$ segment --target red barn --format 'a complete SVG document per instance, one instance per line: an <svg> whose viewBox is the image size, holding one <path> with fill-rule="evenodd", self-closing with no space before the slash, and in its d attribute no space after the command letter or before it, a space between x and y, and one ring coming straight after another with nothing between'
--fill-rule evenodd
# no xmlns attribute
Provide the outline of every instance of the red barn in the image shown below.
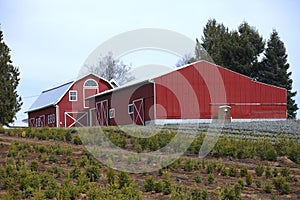
<svg viewBox="0 0 300 200"><path fill-rule="evenodd" d="M28 114L28 121L29 127L41 127L45 126L52 127L62 127L85 126L89 125L89 121L91 121L89 114L91 109L88 101L85 101L86 98L99 93L113 88L110 82L98 76L93 74L89 74L75 81L72 81L50 89L43 91L40 95L32 105L27 112Z"/></svg>
<svg viewBox="0 0 300 200"><path fill-rule="evenodd" d="M104 91L89 98L90 104L95 108L90 110L90 115L98 120L91 121L91 125L99 125L103 126L112 125L123 125L130 124L145 125L151 123L159 124L170 123L184 123L209 122L213 119L218 118L224 118L228 121L273 120L277 120L286 119L286 90L281 88L255 81L248 77L208 62L204 61L200 61L177 69L176 70L141 81Z"/></svg>

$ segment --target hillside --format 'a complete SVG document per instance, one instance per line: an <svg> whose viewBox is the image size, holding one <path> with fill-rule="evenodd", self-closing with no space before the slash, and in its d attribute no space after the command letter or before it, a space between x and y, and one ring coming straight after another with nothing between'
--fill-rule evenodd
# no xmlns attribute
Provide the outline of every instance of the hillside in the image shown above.
<svg viewBox="0 0 300 200"><path fill-rule="evenodd" d="M287 134L278 134L274 138L274 132L261 132L262 137L257 138L260 132L256 132L256 139L235 137L237 130L229 129L222 132L215 146L208 156L199 159L198 153L206 131L202 130L190 146L184 155L170 165L157 171L140 173L137 174L117 171L109 168L96 160L80 143L87 140L81 136L81 142L75 129L56 129L42 128L40 129L28 129L0 130L0 199L7 199L153 199L240 199L300 199L300 152L299 135ZM169 128L160 130L155 136L145 139L138 139L123 132L117 128L102 128L103 133L116 145L134 152L148 152L157 150L168 143L177 133ZM140 160L127 157L126 164L138 164ZM116 160L113 156L111 160L117 165L121 165L122 159ZM145 130L134 128L133 132L141 133Z"/></svg>

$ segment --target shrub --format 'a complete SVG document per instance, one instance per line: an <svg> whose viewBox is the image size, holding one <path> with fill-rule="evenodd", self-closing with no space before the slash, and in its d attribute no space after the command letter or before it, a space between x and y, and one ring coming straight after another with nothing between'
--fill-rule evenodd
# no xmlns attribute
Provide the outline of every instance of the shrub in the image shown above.
<svg viewBox="0 0 300 200"><path fill-rule="evenodd" d="M227 176L228 174L228 170L225 166L221 171L221 175L223 176Z"/></svg>
<svg viewBox="0 0 300 200"><path fill-rule="evenodd" d="M184 171L185 171L189 172L193 170L194 166L193 161L191 159L187 159L184 166Z"/></svg>
<svg viewBox="0 0 300 200"><path fill-rule="evenodd" d="M245 177L248 173L247 167L243 167L240 169L240 173L241 177Z"/></svg>
<svg viewBox="0 0 300 200"><path fill-rule="evenodd" d="M280 178L275 178L273 181L276 191L277 190L282 194L288 194L292 191L290 191L290 186L286 180L286 178L284 177L278 177Z"/></svg>
<svg viewBox="0 0 300 200"><path fill-rule="evenodd" d="M91 182L95 182L99 180L100 176L100 173L98 167L93 165L94 166L89 166L87 167L85 172L86 176L90 179Z"/></svg>
<svg viewBox="0 0 300 200"><path fill-rule="evenodd" d="M196 173L194 177L195 182L197 183L201 183L202 181L202 177L201 179L200 173Z"/></svg>
<svg viewBox="0 0 300 200"><path fill-rule="evenodd" d="M151 177L145 179L145 181L143 185L144 188L146 192L149 192L154 190L154 186L155 184L154 179L151 175Z"/></svg>
<svg viewBox="0 0 300 200"><path fill-rule="evenodd" d="M81 173L81 171L79 167L76 166L72 168L70 172L70 178L71 178L75 179L79 177Z"/></svg>
<svg viewBox="0 0 300 200"><path fill-rule="evenodd" d="M278 169L276 168L274 168L272 172L273 177L277 177L278 175Z"/></svg>
<svg viewBox="0 0 300 200"><path fill-rule="evenodd" d="M260 188L262 183L260 178L258 178L258 180L257 178L255 182L257 187Z"/></svg>
<svg viewBox="0 0 300 200"><path fill-rule="evenodd" d="M289 145L288 158L294 162L299 164L300 162L300 144L296 142L293 142Z"/></svg>
<svg viewBox="0 0 300 200"><path fill-rule="evenodd" d="M242 190L244 187L244 182L242 178L239 178L238 181L238 183L241 187Z"/></svg>
<svg viewBox="0 0 300 200"><path fill-rule="evenodd" d="M267 166L265 170L265 174L266 178L271 178L272 177L272 173L271 168L270 166Z"/></svg>
<svg viewBox="0 0 300 200"><path fill-rule="evenodd" d="M73 140L73 143L76 145L82 145L82 142L79 136L77 135L76 135Z"/></svg>
<svg viewBox="0 0 300 200"><path fill-rule="evenodd" d="M39 163L35 160L32 160L29 165L31 171L37 171L39 167Z"/></svg>
<svg viewBox="0 0 300 200"><path fill-rule="evenodd" d="M290 175L290 168L286 167L282 167L284 168L281 168L281 173L283 177L289 177Z"/></svg>
<svg viewBox="0 0 300 200"><path fill-rule="evenodd" d="M106 171L107 180L108 184L115 184L115 179L116 177L115 172L112 168L108 168Z"/></svg>
<svg viewBox="0 0 300 200"><path fill-rule="evenodd" d="M129 185L132 181L129 176L127 172L121 171L118 175L118 179L119 189L123 188L125 186Z"/></svg>
<svg viewBox="0 0 300 200"><path fill-rule="evenodd" d="M68 142L71 142L72 140L72 136L71 131L67 131L69 132L66 132L65 136L65 140Z"/></svg>
<svg viewBox="0 0 300 200"><path fill-rule="evenodd" d="M157 194L158 193L162 192L163 182L162 181L158 181L154 183L154 190Z"/></svg>
<svg viewBox="0 0 300 200"><path fill-rule="evenodd" d="M257 167L256 165L255 171L257 176L259 176L259 177L263 175L264 171L264 166L260 163Z"/></svg>
<svg viewBox="0 0 300 200"><path fill-rule="evenodd" d="M267 181L265 185L265 192L268 193L272 193L272 187L269 181Z"/></svg>
<svg viewBox="0 0 300 200"><path fill-rule="evenodd" d="M232 164L229 168L229 176L234 177L236 176L237 172L237 170L236 165Z"/></svg>
<svg viewBox="0 0 300 200"><path fill-rule="evenodd" d="M252 185L253 181L252 175L251 174L247 174L246 177L246 183L248 186Z"/></svg>
<svg viewBox="0 0 300 200"><path fill-rule="evenodd" d="M214 182L214 178L215 178L213 174L208 174L207 180L208 178L208 183L211 184Z"/></svg>
<svg viewBox="0 0 300 200"><path fill-rule="evenodd" d="M208 164L206 169L207 173L208 174L209 174L213 173L214 169L216 165L216 164L212 162L213 163L210 163Z"/></svg>

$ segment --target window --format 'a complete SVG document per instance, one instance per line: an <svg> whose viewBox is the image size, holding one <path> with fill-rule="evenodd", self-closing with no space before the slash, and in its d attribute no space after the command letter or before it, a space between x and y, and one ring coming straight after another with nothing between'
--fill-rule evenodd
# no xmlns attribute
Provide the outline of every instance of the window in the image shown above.
<svg viewBox="0 0 300 200"><path fill-rule="evenodd" d="M111 118L115 118L115 109L113 108L112 107L109 111L109 116L110 120Z"/></svg>
<svg viewBox="0 0 300 200"><path fill-rule="evenodd" d="M98 87L98 85L96 81L92 79L90 79L88 80L84 83L85 88L86 87Z"/></svg>
<svg viewBox="0 0 300 200"><path fill-rule="evenodd" d="M76 90L73 90L69 91L69 101L77 101L77 91Z"/></svg>
<svg viewBox="0 0 300 200"><path fill-rule="evenodd" d="M36 119L36 127L40 127L41 126L40 122L40 118L36 118L35 121Z"/></svg>
<svg viewBox="0 0 300 200"><path fill-rule="evenodd" d="M129 104L128 107L128 114L133 114L133 104Z"/></svg>
<svg viewBox="0 0 300 200"><path fill-rule="evenodd" d="M55 115L53 114L49 114L48 117L48 124L51 124L55 123Z"/></svg>

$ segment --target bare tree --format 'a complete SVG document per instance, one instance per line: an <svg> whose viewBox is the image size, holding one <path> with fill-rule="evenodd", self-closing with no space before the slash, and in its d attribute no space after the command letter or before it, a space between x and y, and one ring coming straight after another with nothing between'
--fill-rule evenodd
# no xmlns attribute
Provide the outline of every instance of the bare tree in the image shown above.
<svg viewBox="0 0 300 200"><path fill-rule="evenodd" d="M176 67L180 67L184 65L188 64L201 60L205 60L209 62L214 63L213 59L210 56L205 49L200 43L196 37L196 42L195 51L194 55L188 54L186 54L181 58L177 61L176 66Z"/></svg>
<svg viewBox="0 0 300 200"><path fill-rule="evenodd" d="M110 80L114 79L116 81L121 85L133 79L134 77L130 74L131 66L125 64L121 61L119 59L115 59L112 52L109 52L108 54L104 56L100 56L97 63L94 65L87 65L85 66L88 72L90 72L98 75L101 77L106 79L110 81Z"/></svg>

